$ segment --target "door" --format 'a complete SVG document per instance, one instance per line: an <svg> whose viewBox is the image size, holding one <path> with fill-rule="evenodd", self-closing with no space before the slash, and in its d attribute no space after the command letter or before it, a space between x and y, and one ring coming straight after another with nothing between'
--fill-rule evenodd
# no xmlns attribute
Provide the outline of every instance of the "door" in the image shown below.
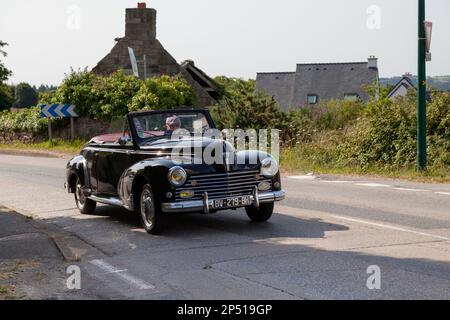
<svg viewBox="0 0 450 320"><path fill-rule="evenodd" d="M132 157L133 157L134 145L128 129L128 120L125 116L123 120L122 131L122 135L117 139L113 133L113 137L106 137L115 142L109 141L97 146L94 153L94 163L93 168L95 172L96 184L96 193L115 196L118 194L118 183L124 171L128 168L132 166L133 162Z"/></svg>
<svg viewBox="0 0 450 320"><path fill-rule="evenodd" d="M116 146L103 146L97 149L94 154L94 167L96 172L97 184L97 193L101 194L116 195L118 193L117 189L120 178L125 170L132 166L132 159L133 147L123 147L119 148Z"/></svg>

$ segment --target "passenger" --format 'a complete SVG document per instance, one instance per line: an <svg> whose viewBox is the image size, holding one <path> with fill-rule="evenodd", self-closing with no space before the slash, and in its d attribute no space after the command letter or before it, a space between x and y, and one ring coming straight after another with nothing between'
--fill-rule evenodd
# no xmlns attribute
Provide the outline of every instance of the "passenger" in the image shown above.
<svg viewBox="0 0 450 320"><path fill-rule="evenodd" d="M178 116L173 116L166 119L166 129L168 134L170 134L181 128L181 122Z"/></svg>

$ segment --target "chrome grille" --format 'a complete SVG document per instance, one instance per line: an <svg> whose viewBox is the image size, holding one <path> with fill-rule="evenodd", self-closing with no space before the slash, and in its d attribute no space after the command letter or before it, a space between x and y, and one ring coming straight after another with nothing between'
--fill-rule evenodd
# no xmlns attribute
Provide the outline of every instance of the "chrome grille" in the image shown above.
<svg viewBox="0 0 450 320"><path fill-rule="evenodd" d="M265 182L269 183L272 189L272 180L259 176L259 171L241 171L216 174L198 175L189 177L185 185L176 189L176 201L197 200L203 199L203 194L207 191L209 199L227 198L237 196L252 194L255 186L262 182ZM193 190L194 192L194 197L186 199L180 197L180 191Z"/></svg>

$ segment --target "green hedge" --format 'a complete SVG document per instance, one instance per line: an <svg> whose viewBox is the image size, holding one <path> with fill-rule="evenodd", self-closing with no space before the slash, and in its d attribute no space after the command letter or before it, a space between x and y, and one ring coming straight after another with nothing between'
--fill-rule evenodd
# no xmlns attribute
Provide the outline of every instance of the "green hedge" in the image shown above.
<svg viewBox="0 0 450 320"><path fill-rule="evenodd" d="M133 76L125 75L123 71L119 71L109 76L105 77L96 75L91 72L83 71L69 74L55 93L41 95L40 99L40 103L65 103L76 104L79 115L98 119L109 120L116 117L124 115L130 111L162 109L169 109L183 105L190 106L194 105L196 97L193 90L188 84L185 79L180 76L169 77L165 76L150 78L144 81Z"/></svg>
<svg viewBox="0 0 450 320"><path fill-rule="evenodd" d="M37 106L33 108L25 109L15 112L4 111L0 112L0 132L4 134L6 133L21 132L26 132L31 134L35 134L40 132L46 129L47 125L47 119L40 118L40 110Z"/></svg>
<svg viewBox="0 0 450 320"><path fill-rule="evenodd" d="M68 103L77 105L77 113L81 116L108 121L114 118L122 116L130 111L168 109L180 106L194 106L196 98L194 92L185 79L179 76L170 77L166 76L151 78L144 81L124 74L124 72L119 71L107 77L99 76L87 71L70 72L56 92L41 93L39 97L39 104L46 103ZM47 119L40 119L38 106L17 112L4 111L0 113L0 129L1 133L26 132L33 134L43 132L46 128ZM68 123L59 121L54 124L60 126Z"/></svg>
<svg viewBox="0 0 450 320"><path fill-rule="evenodd" d="M416 158L417 114L415 94L411 94L406 97L399 98L392 102L382 101L369 107L367 111L354 128L344 137L344 141L339 146L340 161L345 165L356 165L362 167L367 167L375 163L381 166L396 168L414 165ZM450 94L435 92L432 102L427 105L428 137L428 150L430 166L450 167Z"/></svg>
<svg viewBox="0 0 450 320"><path fill-rule="evenodd" d="M380 93L371 86L367 88L373 99L368 103L338 100L324 101L315 106L292 110L287 113L282 112L273 99L255 89L255 82L221 77L216 79L221 85L223 97L214 110L213 115L221 128L277 128L283 131L281 135L285 152L283 156L292 168L298 162L298 169L307 163L324 168L356 168L363 169L376 167L391 170L414 168L416 157L417 114L416 107L417 102L415 91L410 92L408 96L391 101L387 97L387 90L383 87ZM443 168L448 172L450 168L450 93L432 92L432 102L427 105L428 123L428 150L429 164L431 168Z"/></svg>

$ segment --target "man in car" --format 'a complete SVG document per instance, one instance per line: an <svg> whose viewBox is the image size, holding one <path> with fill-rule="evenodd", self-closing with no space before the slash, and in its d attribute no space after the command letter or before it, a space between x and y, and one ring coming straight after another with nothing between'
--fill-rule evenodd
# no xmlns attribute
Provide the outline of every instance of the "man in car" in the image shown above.
<svg viewBox="0 0 450 320"><path fill-rule="evenodd" d="M181 122L178 116L173 116L166 119L166 132L167 134L171 134L177 130L181 128Z"/></svg>

